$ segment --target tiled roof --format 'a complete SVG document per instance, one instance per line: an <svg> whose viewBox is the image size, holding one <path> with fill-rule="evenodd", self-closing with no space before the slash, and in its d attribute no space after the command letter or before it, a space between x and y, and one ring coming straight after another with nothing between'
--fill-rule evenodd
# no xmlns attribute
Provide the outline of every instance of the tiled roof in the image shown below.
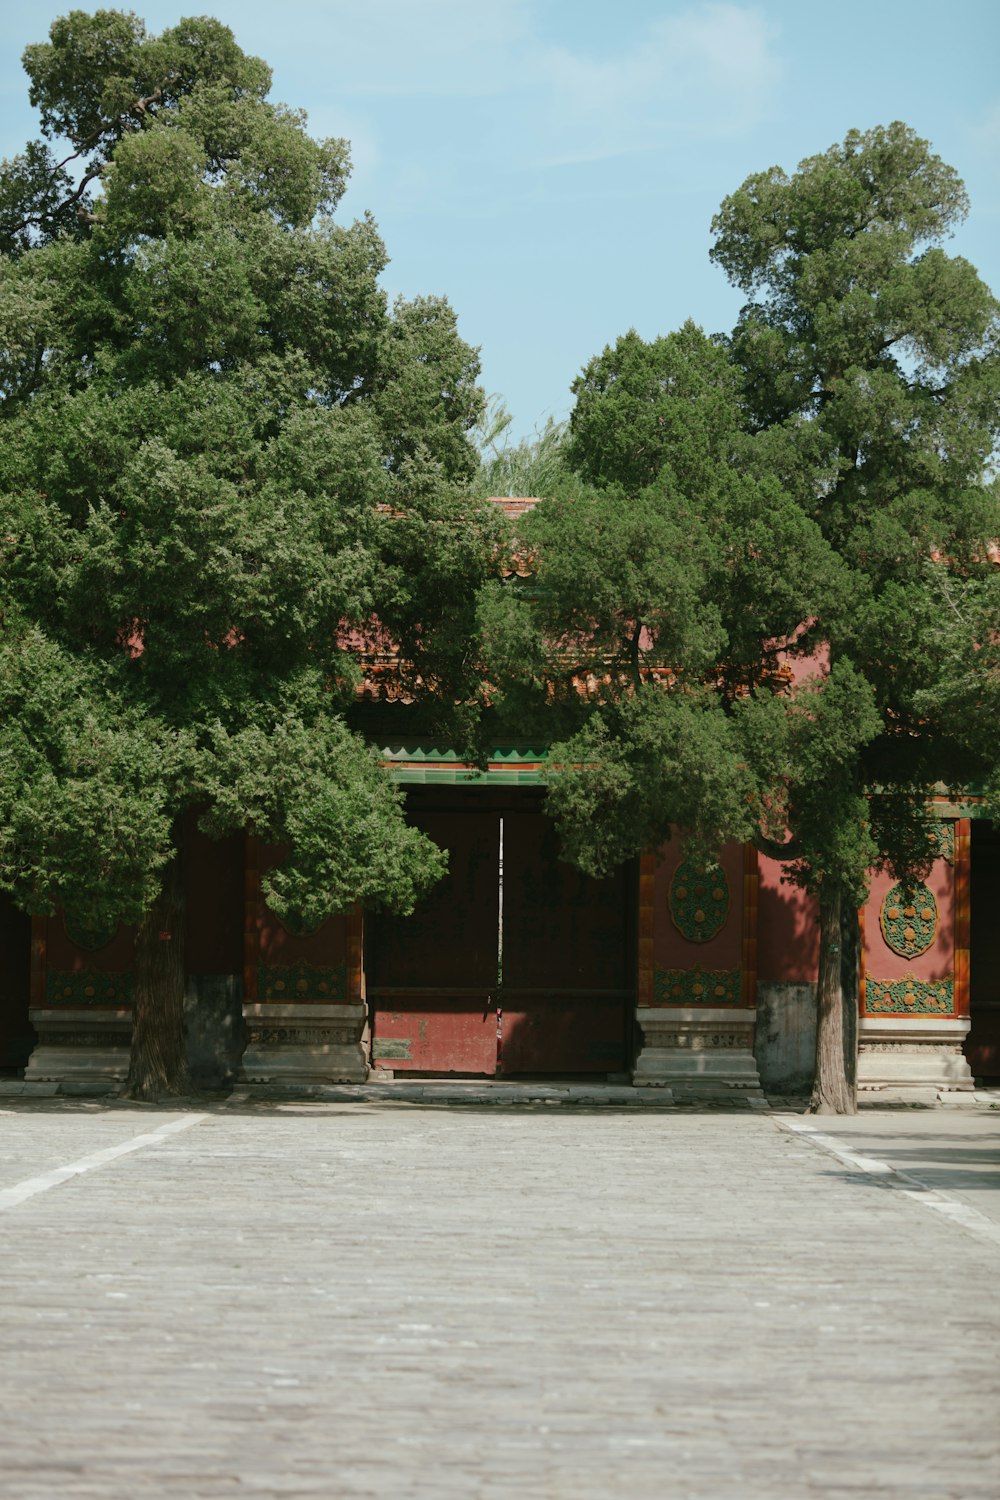
<svg viewBox="0 0 1000 1500"><path fill-rule="evenodd" d="M514 522L520 517L531 511L539 502L539 497L503 497L496 496L487 498L487 503L501 508L508 519ZM509 578L516 576L522 578L529 578L533 571L527 558L522 554L515 554L512 558L513 568L505 575Z"/></svg>
<svg viewBox="0 0 1000 1500"><path fill-rule="evenodd" d="M363 667L364 678L357 695L358 702L371 704L393 702L409 704L417 700L413 689L419 686L420 678L410 685L405 682L400 672L398 647L387 636L376 619L372 619L365 628L346 631L340 642L356 651ZM532 510L539 502L538 497L513 497L487 496L487 503L501 508L511 522ZM525 557L514 554L511 560L513 566L506 576L528 578L532 571Z"/></svg>
<svg viewBox="0 0 1000 1500"><path fill-rule="evenodd" d="M487 503L499 506L509 518L514 519L533 509L540 502L538 497L495 497L488 497Z"/></svg>

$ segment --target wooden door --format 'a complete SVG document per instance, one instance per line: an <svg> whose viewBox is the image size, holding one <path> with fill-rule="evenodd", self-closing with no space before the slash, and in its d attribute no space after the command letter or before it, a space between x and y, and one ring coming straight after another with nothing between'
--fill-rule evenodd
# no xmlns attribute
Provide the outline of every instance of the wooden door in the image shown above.
<svg viewBox="0 0 1000 1500"><path fill-rule="evenodd" d="M497 971L499 900L499 814L466 806L450 811L410 811L409 818L449 853L449 872L408 918L380 914L368 919L367 963L373 1062L395 1071L450 1072L493 1075L497 1066Z"/></svg>
<svg viewBox="0 0 1000 1500"><path fill-rule="evenodd" d="M537 791L470 789L411 796L408 818L449 852L449 874L407 918L378 915L367 920L366 962L374 1064L400 1072L523 1075L582 1075L624 1071L629 1065L633 983L630 956L630 867L601 882L583 875L559 859L554 825L541 813L542 797Z"/></svg>
<svg viewBox="0 0 1000 1500"><path fill-rule="evenodd" d="M503 821L502 1073L506 1074L591 1074L623 1071L628 1065L628 1022L631 1012L630 966L628 961L629 867L623 867L607 880L594 880L560 860L554 824L540 812L508 812Z"/></svg>

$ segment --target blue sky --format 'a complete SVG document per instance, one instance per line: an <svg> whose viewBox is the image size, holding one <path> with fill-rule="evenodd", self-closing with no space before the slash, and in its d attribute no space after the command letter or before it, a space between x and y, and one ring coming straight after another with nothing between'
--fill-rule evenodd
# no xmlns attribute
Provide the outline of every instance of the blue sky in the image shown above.
<svg viewBox="0 0 1000 1500"><path fill-rule="evenodd" d="M1000 286L1000 11L991 0L841 0L834 6L775 0L755 4L585 0L211 0L136 5L152 32L204 10L230 24L243 48L266 58L274 70L274 97L307 110L314 134L348 136L356 168L340 216L372 210L392 257L384 282L389 294L445 293L456 307L464 336L482 348L483 384L506 399L518 434L570 409L569 384L586 360L631 325L650 338L692 317L710 331L731 328L741 301L707 259L712 213L749 173L777 163L788 169L857 128L904 119L962 174L972 199L972 214L949 248L970 258L997 293ZM38 0L26 5L0 4L0 155L12 155L35 130L19 57L71 5Z"/></svg>

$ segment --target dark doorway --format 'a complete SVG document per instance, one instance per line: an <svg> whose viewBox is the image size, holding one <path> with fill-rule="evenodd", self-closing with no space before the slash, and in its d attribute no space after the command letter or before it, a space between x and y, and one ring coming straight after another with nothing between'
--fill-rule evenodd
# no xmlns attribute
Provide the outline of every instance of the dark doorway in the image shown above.
<svg viewBox="0 0 1000 1500"><path fill-rule="evenodd" d="M0 1073L19 1073L25 1066L35 1043L35 1035L29 1021L31 930L30 918L16 909L5 894L0 893Z"/></svg>
<svg viewBox="0 0 1000 1500"><path fill-rule="evenodd" d="M1000 824L974 818L971 824L971 867L970 1030L965 1050L974 1078L992 1081L1000 1078Z"/></svg>
<svg viewBox="0 0 1000 1500"><path fill-rule="evenodd" d="M411 797L408 818L449 852L449 872L408 918L377 914L366 921L366 971L372 1026L373 1062L395 1070L492 1074L496 1067L496 1044L499 818L494 810L450 807L438 798Z"/></svg>
<svg viewBox="0 0 1000 1500"><path fill-rule="evenodd" d="M408 798L408 818L449 851L450 873L408 919L376 914L367 920L366 965L375 1065L402 1071L513 1076L529 1074L592 1075L623 1071L628 1065L633 978L630 927L634 871L627 866L607 880L593 881L559 860L555 828L542 811L542 792L532 788L413 788Z"/></svg>

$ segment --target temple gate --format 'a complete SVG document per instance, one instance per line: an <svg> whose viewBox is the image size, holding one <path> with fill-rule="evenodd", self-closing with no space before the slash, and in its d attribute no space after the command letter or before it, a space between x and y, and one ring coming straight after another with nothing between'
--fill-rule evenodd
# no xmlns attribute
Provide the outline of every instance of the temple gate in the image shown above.
<svg viewBox="0 0 1000 1500"><path fill-rule="evenodd" d="M560 860L554 827L541 811L541 793L529 788L484 788L410 789L408 817L449 853L449 874L408 918L377 914L367 921L366 968L374 1066L383 1070L494 1075L615 1073L625 1071L630 1061L633 993L629 895L635 877L627 866L605 881L591 880Z"/></svg>

